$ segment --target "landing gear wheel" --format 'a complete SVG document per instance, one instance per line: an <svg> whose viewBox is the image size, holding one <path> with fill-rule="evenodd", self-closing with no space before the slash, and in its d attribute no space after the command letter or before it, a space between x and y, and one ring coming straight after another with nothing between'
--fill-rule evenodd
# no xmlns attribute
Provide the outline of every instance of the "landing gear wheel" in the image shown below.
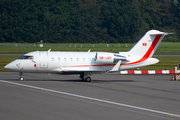
<svg viewBox="0 0 180 120"><path fill-rule="evenodd" d="M19 81L25 81L25 80L22 76L21 78L20 76Z"/></svg>
<svg viewBox="0 0 180 120"><path fill-rule="evenodd" d="M84 80L87 82L91 82L91 78L89 77L88 77Z"/></svg>

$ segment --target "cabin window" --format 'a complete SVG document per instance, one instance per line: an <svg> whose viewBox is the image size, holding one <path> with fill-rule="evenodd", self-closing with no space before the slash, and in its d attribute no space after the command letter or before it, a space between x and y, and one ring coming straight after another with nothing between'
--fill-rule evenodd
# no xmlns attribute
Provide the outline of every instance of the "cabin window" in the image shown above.
<svg viewBox="0 0 180 120"><path fill-rule="evenodd" d="M70 58L71 63L73 60L73 58Z"/></svg>
<svg viewBox="0 0 180 120"><path fill-rule="evenodd" d="M64 58L64 61L66 61L66 58Z"/></svg>
<svg viewBox="0 0 180 120"><path fill-rule="evenodd" d="M58 61L60 61L60 58L58 58Z"/></svg>
<svg viewBox="0 0 180 120"><path fill-rule="evenodd" d="M54 61L54 57L52 57L52 61Z"/></svg>
<svg viewBox="0 0 180 120"><path fill-rule="evenodd" d="M79 58L77 58L76 61L79 62Z"/></svg>
<svg viewBox="0 0 180 120"><path fill-rule="evenodd" d="M89 62L91 62L91 58L89 58Z"/></svg>
<svg viewBox="0 0 180 120"><path fill-rule="evenodd" d="M22 56L19 58L17 59L28 59L33 60L34 57L32 56Z"/></svg>
<svg viewBox="0 0 180 120"><path fill-rule="evenodd" d="M83 62L85 62L85 58L83 58Z"/></svg>

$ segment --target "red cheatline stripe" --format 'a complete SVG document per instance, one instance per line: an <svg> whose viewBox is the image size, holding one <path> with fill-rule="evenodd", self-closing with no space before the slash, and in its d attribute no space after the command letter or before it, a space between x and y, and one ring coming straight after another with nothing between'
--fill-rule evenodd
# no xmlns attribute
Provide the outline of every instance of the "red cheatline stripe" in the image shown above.
<svg viewBox="0 0 180 120"><path fill-rule="evenodd" d="M62 66L65 67L84 67L97 66L113 66L117 64L102 64L100 65L80 65L68 66Z"/></svg>
<svg viewBox="0 0 180 120"><path fill-rule="evenodd" d="M117 64L103 64L101 65L89 65L92 66L113 66Z"/></svg>
<svg viewBox="0 0 180 120"><path fill-rule="evenodd" d="M146 53L140 60L130 63L121 64L121 65L125 65L136 64L144 61L149 58L149 57L157 44L160 39L162 35L156 35L156 36L148 51Z"/></svg>

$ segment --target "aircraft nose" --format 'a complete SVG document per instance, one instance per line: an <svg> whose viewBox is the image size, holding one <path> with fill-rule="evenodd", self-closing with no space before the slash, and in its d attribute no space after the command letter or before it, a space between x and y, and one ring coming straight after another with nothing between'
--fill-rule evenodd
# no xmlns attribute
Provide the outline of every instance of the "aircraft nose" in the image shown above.
<svg viewBox="0 0 180 120"><path fill-rule="evenodd" d="M18 71L19 69L19 64L15 64L17 63L14 61L10 63L3 67L6 69L13 71Z"/></svg>
<svg viewBox="0 0 180 120"><path fill-rule="evenodd" d="M9 67L8 63L6 66L3 67L6 69L10 68Z"/></svg>
<svg viewBox="0 0 180 120"><path fill-rule="evenodd" d="M10 64L6 64L8 65L4 66L4 68L10 70L11 69L11 65Z"/></svg>

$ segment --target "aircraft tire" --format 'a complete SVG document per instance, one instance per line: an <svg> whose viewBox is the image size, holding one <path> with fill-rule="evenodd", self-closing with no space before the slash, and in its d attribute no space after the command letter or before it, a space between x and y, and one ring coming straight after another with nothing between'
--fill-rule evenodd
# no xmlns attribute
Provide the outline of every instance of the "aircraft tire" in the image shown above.
<svg viewBox="0 0 180 120"><path fill-rule="evenodd" d="M19 81L25 81L25 80L22 76L21 78L20 76Z"/></svg>
<svg viewBox="0 0 180 120"><path fill-rule="evenodd" d="M84 80L87 82L91 82L91 78L89 77L88 77Z"/></svg>

